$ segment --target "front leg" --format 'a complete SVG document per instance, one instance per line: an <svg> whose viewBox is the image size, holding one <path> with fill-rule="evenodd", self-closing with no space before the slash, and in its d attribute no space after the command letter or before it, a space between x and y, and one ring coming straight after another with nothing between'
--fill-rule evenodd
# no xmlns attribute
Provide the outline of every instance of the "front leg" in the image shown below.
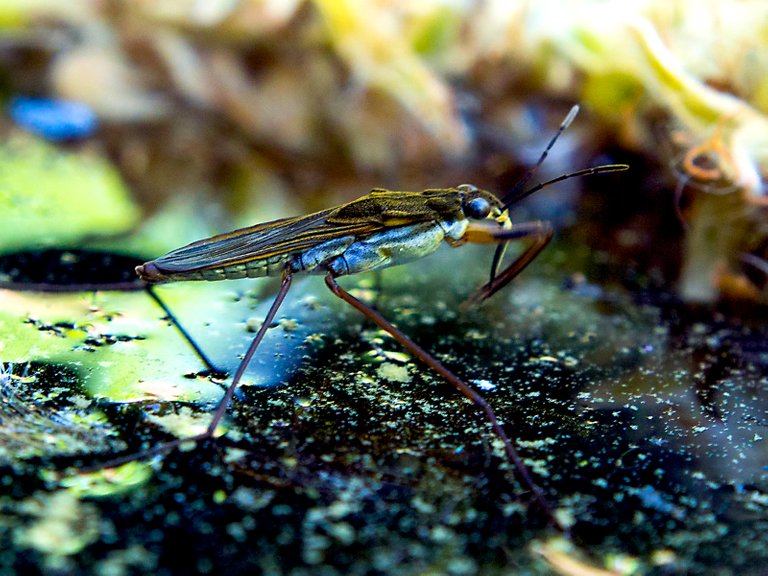
<svg viewBox="0 0 768 576"><path fill-rule="evenodd" d="M526 240L531 242L520 255L507 267L497 274L493 274L490 280L468 299L467 303L478 303L487 299L510 283L544 248L552 240L553 232L551 224L546 221L534 221L514 225L511 229L504 229L492 228L479 224L470 225L463 238L468 242L477 243L504 243L516 240ZM494 271L497 264L495 259L494 264Z"/></svg>

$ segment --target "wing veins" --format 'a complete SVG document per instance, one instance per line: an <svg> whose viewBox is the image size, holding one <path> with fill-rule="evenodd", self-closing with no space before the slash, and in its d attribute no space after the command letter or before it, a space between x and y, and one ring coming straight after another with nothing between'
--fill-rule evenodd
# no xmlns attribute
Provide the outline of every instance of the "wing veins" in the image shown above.
<svg viewBox="0 0 768 576"><path fill-rule="evenodd" d="M325 219L330 210L306 216L284 219L262 224L206 239L175 250L157 259L156 263L162 270L173 272L215 268L256 260L291 254L307 249L337 237L352 235L357 236L365 236L383 227L369 222L363 222L348 224L328 224Z"/></svg>

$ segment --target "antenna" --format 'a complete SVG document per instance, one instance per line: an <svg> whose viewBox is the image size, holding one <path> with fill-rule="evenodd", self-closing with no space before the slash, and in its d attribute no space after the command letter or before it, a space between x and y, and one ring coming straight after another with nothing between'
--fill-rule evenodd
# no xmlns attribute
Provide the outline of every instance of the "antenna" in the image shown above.
<svg viewBox="0 0 768 576"><path fill-rule="evenodd" d="M629 169L629 165L625 164L607 164L583 169L571 173L563 174L550 180L538 184L527 190L517 193L510 199L509 204L505 203L504 207L507 208L512 204L523 199L548 186L574 177L588 176L597 174L624 171Z"/></svg>
<svg viewBox="0 0 768 576"><path fill-rule="evenodd" d="M544 150L536 163L518 183L501 200L506 210L513 204L550 185L575 177L588 176L597 174L615 172L627 170L629 166L625 164L608 164L587 168L570 173L563 174L557 177L527 189L525 187L531 179L547 157L549 152L563 132L567 129L579 112L579 105L574 105L561 123L557 131ZM494 281L500 264L503 258L507 243L501 243L496 248L492 263L490 275L490 282Z"/></svg>
<svg viewBox="0 0 768 576"><path fill-rule="evenodd" d="M508 208L512 203L518 199L519 192L531 179L547 157L549 152L563 132L568 128L578 113L580 109L578 105L574 105L561 123L557 131L544 150L536 163L527 173L513 188L509 193L502 198L502 202L505 208Z"/></svg>
<svg viewBox="0 0 768 576"><path fill-rule="evenodd" d="M630 168L628 164L606 164L579 170L575 172L564 174L552 179L536 185L529 189L520 192L518 191L508 194L506 198L514 194L512 197L505 202L504 207L507 208L512 204L552 184L560 182L573 177L587 176L604 173L624 171ZM507 244L506 242L498 245L495 252L491 267L490 282L494 280L505 251Z"/></svg>

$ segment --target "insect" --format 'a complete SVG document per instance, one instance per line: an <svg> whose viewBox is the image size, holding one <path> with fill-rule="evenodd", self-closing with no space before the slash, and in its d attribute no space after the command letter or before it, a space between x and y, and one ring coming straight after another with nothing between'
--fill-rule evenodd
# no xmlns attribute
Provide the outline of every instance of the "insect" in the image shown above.
<svg viewBox="0 0 768 576"><path fill-rule="evenodd" d="M331 292L361 312L476 405L484 414L494 433L503 443L506 455L515 467L521 479L550 518L554 517L541 489L537 486L490 406L482 396L377 312L340 286L337 278L406 263L429 255L445 242L454 247L467 243L496 244L497 248L493 259L489 281L476 292L473 301L485 300L503 288L536 257L551 239L553 232L550 223L538 221L512 225L508 210L510 205L548 185L571 177L623 170L627 165L603 165L567 174L528 189L524 188L559 136L571 122L579 110L574 106L527 177L503 199L471 185L411 192L400 192L377 189L354 201L313 214L276 220L197 241L137 267L136 272L149 286L176 281L207 281L271 276L282 277L281 285L261 327L246 352L215 411L206 431L194 437L174 440L121 460L112 460L112 464L167 451L184 442L212 438L216 428L224 416L245 371L289 290L294 276L301 274L322 274ZM512 240L528 241L528 246L508 266L501 268L505 245Z"/></svg>

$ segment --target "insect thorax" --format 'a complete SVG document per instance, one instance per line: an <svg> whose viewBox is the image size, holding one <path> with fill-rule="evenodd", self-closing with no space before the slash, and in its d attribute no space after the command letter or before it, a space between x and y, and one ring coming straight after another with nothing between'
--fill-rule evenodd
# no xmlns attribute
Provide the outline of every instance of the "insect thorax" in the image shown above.
<svg viewBox="0 0 768 576"><path fill-rule="evenodd" d="M466 228L466 220L449 222L428 222L407 226L400 226L375 233L365 239L357 240L352 237L339 238L322 244L296 256L291 266L294 272L317 273L324 273L329 270L336 276L355 274L407 263L428 255L437 250L446 236L456 239L460 238Z"/></svg>

